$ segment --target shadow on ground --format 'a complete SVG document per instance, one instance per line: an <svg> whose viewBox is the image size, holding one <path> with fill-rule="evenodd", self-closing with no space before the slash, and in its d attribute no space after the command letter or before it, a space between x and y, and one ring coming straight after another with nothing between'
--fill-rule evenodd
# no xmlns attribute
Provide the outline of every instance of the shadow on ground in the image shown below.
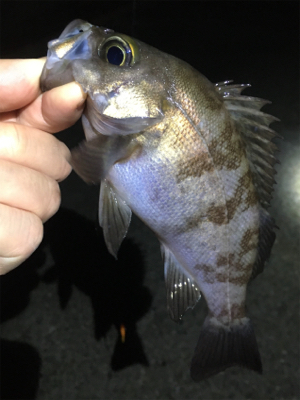
<svg viewBox="0 0 300 400"><path fill-rule="evenodd" d="M143 286L144 272L144 262L139 248L130 239L124 239L116 261L107 251L101 229L88 220L72 211L65 209L61 209L46 225L45 239L50 245L50 251L54 260L54 265L46 272L42 278L45 282L52 282L57 280L60 305L63 310L67 305L72 293L72 287L76 287L90 297L94 315L95 339L104 338L112 325L120 332L111 362L113 371L135 363L140 363L148 365L141 343L136 331L136 322L143 317L150 307L152 298L148 289ZM122 325L126 330L126 339L123 344L120 330Z"/></svg>
<svg viewBox="0 0 300 400"><path fill-rule="evenodd" d="M152 297L149 291L143 284L144 275L143 258L137 245L130 240L125 238L116 260L108 253L101 230L88 220L72 211L61 208L54 217L45 224L45 238L38 251L24 263L23 268L19 268L0 279L3 287L1 303L3 305L1 315L3 321L14 317L24 310L29 303L30 292L37 287L40 280L46 283L56 282L61 310L65 309L72 295L72 291L75 286L90 298L94 316L94 335L97 340L104 338L113 325L119 333L111 359L111 367L114 371L122 369L136 363L148 366L148 362L136 329L136 323L150 308ZM1 369L1 381L6 383L2 387L1 398L11 399L20 398L33 398L37 388L40 364L39 354L31 346L22 343L3 341L1 345L2 358L1 363L6 368ZM43 272L38 271L45 261L45 247L50 249L51 259L49 267ZM22 384L31 381L31 387ZM121 335L121 325L126 334ZM12 373L15 364L16 373ZM18 296L14 295L18 290Z"/></svg>
<svg viewBox="0 0 300 400"><path fill-rule="evenodd" d="M35 399L38 389L41 367L41 359L37 350L32 346L23 342L0 339L0 352L1 356L0 361L0 398L4 400L13 399ZM45 260L45 255L41 248L22 264L22 268L18 268L5 275L0 277L1 288L0 293L0 300L1 308L0 319L1 323L18 316L21 312L25 310L29 304L31 291L37 287L40 279L37 271L43 264Z"/></svg>

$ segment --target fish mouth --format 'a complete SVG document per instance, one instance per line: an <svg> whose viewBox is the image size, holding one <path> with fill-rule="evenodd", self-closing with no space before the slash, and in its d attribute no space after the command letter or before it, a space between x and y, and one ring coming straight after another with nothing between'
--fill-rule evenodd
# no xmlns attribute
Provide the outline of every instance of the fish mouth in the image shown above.
<svg viewBox="0 0 300 400"><path fill-rule="evenodd" d="M91 58L94 50L93 42L89 40L94 31L101 29L86 22L81 20L75 20L69 24L59 37L58 39L55 39L48 42L48 46L47 59L42 72L40 80L40 85L43 92L70 82L74 81L71 69L71 62L75 60L86 60Z"/></svg>
<svg viewBox="0 0 300 400"><path fill-rule="evenodd" d="M53 88L75 81L71 73L69 66L70 62L66 62L62 61L53 63L50 68L46 60L40 79L40 85L42 92L50 90Z"/></svg>
<svg viewBox="0 0 300 400"><path fill-rule="evenodd" d="M107 35L113 33L113 31L105 28L92 25L82 20L75 20L69 24L58 38L53 40L48 43L48 48L47 59L42 72L40 80L40 85L43 92L62 85L75 81L73 72L74 61L91 60L95 54L98 54L98 48L105 39ZM122 85L118 84L108 93L91 92L88 88L84 88L88 95L86 108L84 114L95 131L104 135L124 135L140 133L149 127L156 124L162 120L163 114L158 110L157 116L136 116L120 118L113 117L106 114L107 108L109 106L110 100L119 95L120 89L129 84L129 82L123 82ZM82 83L77 80L80 85Z"/></svg>

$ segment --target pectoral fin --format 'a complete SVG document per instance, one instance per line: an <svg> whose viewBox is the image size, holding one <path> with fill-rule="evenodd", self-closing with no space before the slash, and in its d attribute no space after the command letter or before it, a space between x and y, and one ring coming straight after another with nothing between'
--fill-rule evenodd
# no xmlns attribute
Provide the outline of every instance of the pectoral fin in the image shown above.
<svg viewBox="0 0 300 400"><path fill-rule="evenodd" d="M130 224L132 212L126 203L116 193L110 184L105 179L101 183L99 203L99 225L103 228L104 238L109 252L116 258L118 250L123 240L127 233Z"/></svg>
<svg viewBox="0 0 300 400"><path fill-rule="evenodd" d="M134 142L131 138L119 136L115 136L111 137L102 135L96 135L98 136L88 141L81 142L78 147L77 147L71 151L72 158L71 160L71 164L76 173L87 183L96 184L106 177L110 168L118 161L128 158L139 146L138 144Z"/></svg>
<svg viewBox="0 0 300 400"><path fill-rule="evenodd" d="M175 321L179 321L182 317L185 311L189 308L193 308L201 296L200 291L195 281L184 272L183 269L169 248L163 244L161 244L161 251L163 256L164 264L165 280L167 292L167 305L170 317Z"/></svg>
<svg viewBox="0 0 300 400"><path fill-rule="evenodd" d="M99 223L103 230L105 241L109 251L116 259L118 250L123 239L126 235L131 219L131 211L127 204L120 198L106 179L109 170L117 161L123 161L131 155L135 151L141 148L139 144L135 142L130 138L121 136L115 136L111 137L102 135L98 136L88 141L83 142L71 152L72 156L71 164L75 171L85 182L94 184L101 183L99 205Z"/></svg>

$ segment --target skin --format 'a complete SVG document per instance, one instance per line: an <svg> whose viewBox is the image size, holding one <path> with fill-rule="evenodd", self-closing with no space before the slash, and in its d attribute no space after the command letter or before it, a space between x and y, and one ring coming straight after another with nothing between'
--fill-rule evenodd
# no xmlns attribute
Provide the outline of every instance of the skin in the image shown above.
<svg viewBox="0 0 300 400"><path fill-rule="evenodd" d="M60 204L60 191L58 183L66 178L71 171L70 161L70 153L67 147L52 135L71 126L81 117L86 96L78 83L70 83L51 90L45 93L41 93L39 80L45 59L35 60L0 60L0 215L0 274L5 274L19 265L35 251L43 237L43 223L56 213Z"/></svg>

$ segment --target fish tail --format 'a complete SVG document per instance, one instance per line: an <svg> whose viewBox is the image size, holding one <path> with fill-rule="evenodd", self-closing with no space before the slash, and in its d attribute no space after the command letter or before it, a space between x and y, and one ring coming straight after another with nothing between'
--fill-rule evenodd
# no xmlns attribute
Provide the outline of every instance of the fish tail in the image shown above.
<svg viewBox="0 0 300 400"><path fill-rule="evenodd" d="M194 354L191 365L191 376L194 381L200 381L220 372L231 366L238 365L262 373L262 365L253 327L250 320L247 318L236 320L229 326L224 325L212 317L207 317L201 329L199 339Z"/></svg>

